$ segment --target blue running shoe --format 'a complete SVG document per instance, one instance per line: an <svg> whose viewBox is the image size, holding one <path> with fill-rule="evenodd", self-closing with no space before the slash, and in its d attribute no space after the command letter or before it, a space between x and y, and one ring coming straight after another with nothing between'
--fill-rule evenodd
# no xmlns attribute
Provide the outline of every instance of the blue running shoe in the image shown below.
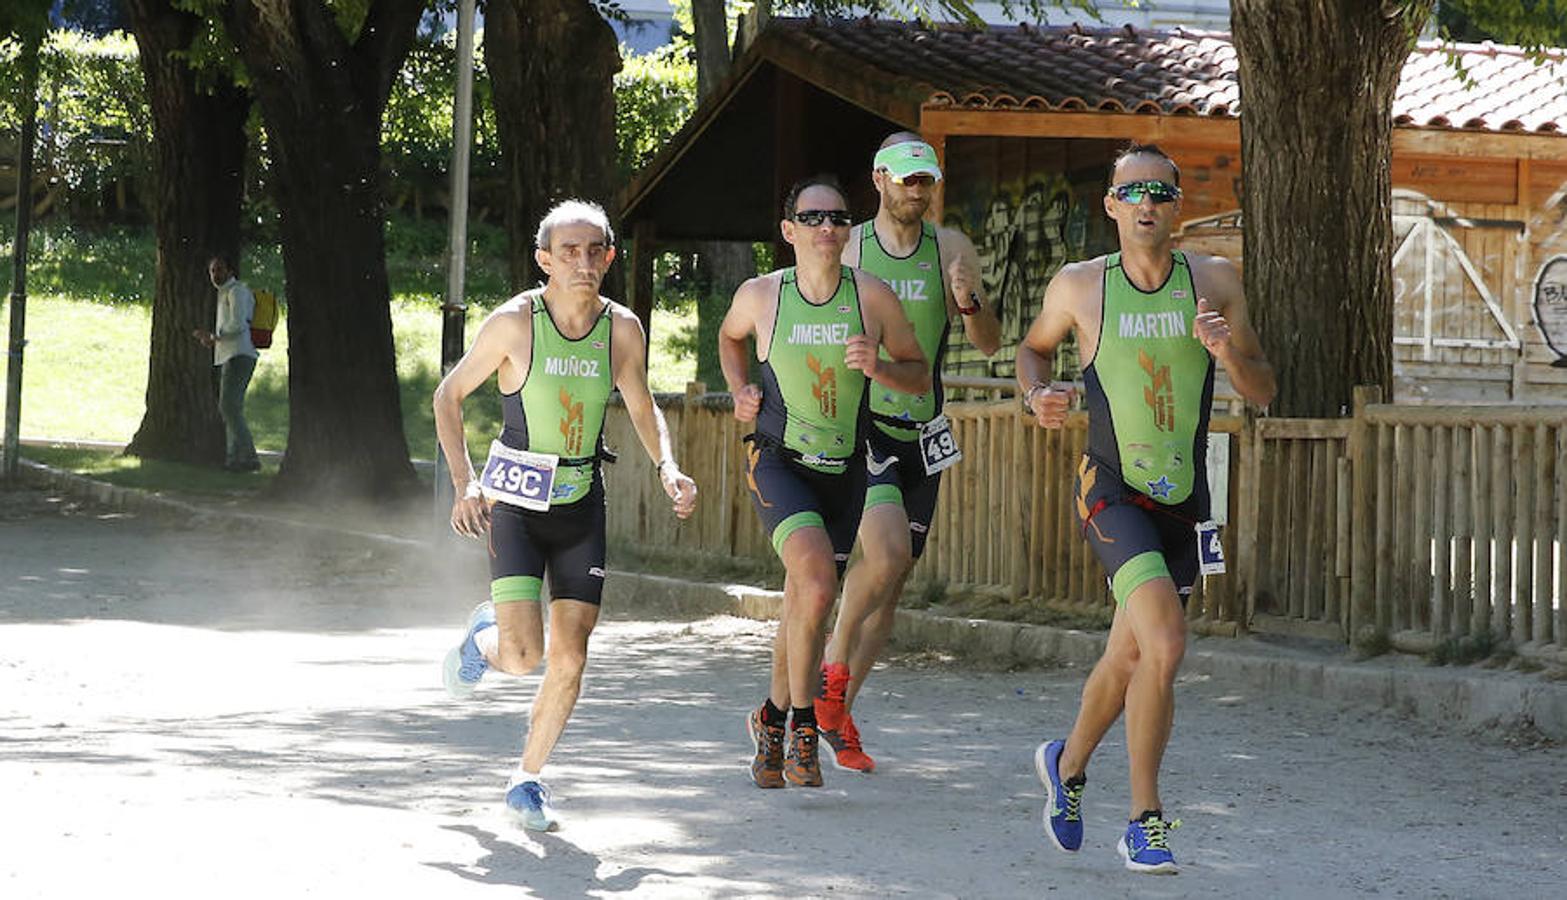
<svg viewBox="0 0 1567 900"><path fill-rule="evenodd" d="M488 668L488 664L473 638L480 631L497 623L493 604L488 600L476 606L470 617L464 639L447 654L443 662L443 682L449 695L458 698L469 696Z"/></svg>
<svg viewBox="0 0 1567 900"><path fill-rule="evenodd" d="M1168 833L1181 825L1180 820L1164 821L1161 814L1154 814L1130 823L1117 848L1127 868L1132 871L1149 874L1178 874L1178 868L1168 845Z"/></svg>
<svg viewBox="0 0 1567 900"><path fill-rule="evenodd" d="M1059 761L1065 745L1063 739L1040 744L1034 756L1035 772L1047 790L1047 805L1042 816L1044 829L1053 844L1063 851L1073 852L1081 848L1083 833L1081 802L1085 784L1081 781L1072 785L1065 785L1059 774Z"/></svg>
<svg viewBox="0 0 1567 900"><path fill-rule="evenodd" d="M507 808L516 820L526 829L546 832L558 830L560 824L551 804L549 789L541 783L536 781L520 782L508 790L506 797Z"/></svg>

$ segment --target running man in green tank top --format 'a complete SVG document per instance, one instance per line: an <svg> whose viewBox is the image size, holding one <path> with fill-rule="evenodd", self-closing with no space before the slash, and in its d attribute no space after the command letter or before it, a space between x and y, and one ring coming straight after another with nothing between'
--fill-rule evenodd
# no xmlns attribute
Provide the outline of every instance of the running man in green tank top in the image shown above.
<svg viewBox="0 0 1567 900"><path fill-rule="evenodd" d="M844 193L831 178L820 176L797 183L785 197L781 232L796 254L796 265L746 281L737 290L719 333L720 360L738 421L756 423L756 432L746 438L746 477L751 499L786 569L784 605L775 641L769 697L746 720L755 747L752 780L762 788L822 785L815 708L824 625L850 552L864 503L868 392L882 385L913 395L930 389L929 370L914 332L897 299L885 282L840 262L852 221ZM762 384L750 383L748 340L754 339Z"/></svg>
<svg viewBox="0 0 1567 900"><path fill-rule="evenodd" d="M1215 363L1223 366L1236 390L1250 403L1263 407L1275 396L1275 378L1250 322L1237 268L1222 258L1173 251L1172 234L1180 212L1179 169L1158 146L1132 144L1116 158L1103 207L1117 228L1121 252L1062 267L1047 287L1041 312L1018 348L1017 373L1026 408L1042 427L1062 427L1076 389L1049 382L1055 348L1074 331L1083 369L1090 444L1077 470L1076 509L1082 533L1106 570L1117 604L1105 650L1085 684L1077 718L1067 739L1041 743L1033 760L1048 797L1042 823L1051 842L1067 852L1080 849L1083 834L1082 797L1088 760L1114 721L1125 711L1131 787L1130 821L1117 848L1128 870L1170 874L1178 870L1167 839L1169 830L1158 788L1158 772L1174 718L1174 680L1186 646L1185 599L1198 575L1198 525L1209 519L1205 458Z"/></svg>
<svg viewBox="0 0 1567 900"><path fill-rule="evenodd" d="M439 384L434 399L436 428L456 492L450 523L459 535L488 540L492 598L473 611L461 642L446 657L442 677L454 696L470 694L489 667L514 676L528 674L548 657L548 668L534 700L521 760L506 787L505 806L527 829L553 830L559 825L540 775L579 697L589 637L597 621L605 570L605 498L600 470L601 436L609 395L616 388L679 519L692 515L697 487L675 464L666 424L646 385L645 335L639 320L629 309L598 294L603 275L614 258L613 233L601 206L573 200L559 204L543 218L536 235L536 261L549 279L541 289L525 292L498 307L481 325L470 349ZM461 404L493 375L497 376L505 426L482 469L475 470L466 447ZM552 586L547 644L539 600L545 575Z"/></svg>
<svg viewBox="0 0 1567 900"><path fill-rule="evenodd" d="M928 459L925 449L941 439L943 393L940 373L954 316L959 319L969 342L988 356L1000 346L1001 324L984 297L975 250L965 233L924 220L942 175L935 149L913 132L901 131L886 137L875 155L871 175L880 200L875 217L852 228L843 261L884 279L898 296L932 368L932 390L913 394L878 385L871 386L867 496L858 534L862 557L846 575L842 599L825 656L822 694L816 704L821 734L838 769L869 773L876 765L863 748L852 712L855 699L889 637L905 579L924 549L933 520L944 459Z"/></svg>

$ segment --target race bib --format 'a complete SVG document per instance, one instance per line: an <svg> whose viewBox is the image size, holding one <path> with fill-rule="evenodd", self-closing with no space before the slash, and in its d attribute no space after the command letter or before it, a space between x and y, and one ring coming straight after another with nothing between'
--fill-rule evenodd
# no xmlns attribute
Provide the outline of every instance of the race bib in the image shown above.
<svg viewBox="0 0 1567 900"><path fill-rule="evenodd" d="M1219 528L1213 521L1199 523L1196 527L1198 551L1201 575L1223 574L1226 570Z"/></svg>
<svg viewBox="0 0 1567 900"><path fill-rule="evenodd" d="M926 474L933 475L959 462L962 458L962 454L956 443L951 431L949 422L943 414L938 416L921 426L919 441Z"/></svg>
<svg viewBox="0 0 1567 900"><path fill-rule="evenodd" d="M559 456L552 454L538 453L511 448L496 440L492 444L480 481L481 490L487 499L541 512L549 512L551 495Z"/></svg>

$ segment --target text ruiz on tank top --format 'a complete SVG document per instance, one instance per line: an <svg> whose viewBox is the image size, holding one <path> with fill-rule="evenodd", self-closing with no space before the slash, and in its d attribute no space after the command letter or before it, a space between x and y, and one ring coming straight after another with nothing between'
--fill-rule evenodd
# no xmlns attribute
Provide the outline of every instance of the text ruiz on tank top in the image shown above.
<svg viewBox="0 0 1567 900"><path fill-rule="evenodd" d="M1180 338L1188 336L1186 319L1183 313L1178 311L1153 313L1121 313L1119 317L1119 337L1124 338Z"/></svg>
<svg viewBox="0 0 1567 900"><path fill-rule="evenodd" d="M800 323L792 326L787 342L792 345L837 345L846 344L851 327L846 323L824 323L810 324Z"/></svg>
<svg viewBox="0 0 1567 900"><path fill-rule="evenodd" d="M548 356L545 360L545 371L546 375L559 376L598 377L598 372L599 361L595 359L586 359L574 356L562 357Z"/></svg>
<svg viewBox="0 0 1567 900"><path fill-rule="evenodd" d="M931 299L927 294L927 281L923 279L888 279L887 283L892 287L901 301L925 301Z"/></svg>

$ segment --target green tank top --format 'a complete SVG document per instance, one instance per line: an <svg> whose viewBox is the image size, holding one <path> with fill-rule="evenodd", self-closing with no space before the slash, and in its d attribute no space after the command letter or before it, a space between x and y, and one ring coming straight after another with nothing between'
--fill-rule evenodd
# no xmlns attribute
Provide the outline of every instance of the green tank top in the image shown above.
<svg viewBox="0 0 1567 900"><path fill-rule="evenodd" d="M1128 486L1163 504L1174 505L1195 497L1201 507L1207 504L1205 448L1214 377L1214 361L1192 330L1197 301L1185 254L1174 252L1172 270L1164 285L1151 293L1140 290L1127 279L1119 253L1108 256L1105 264L1101 331L1094 358L1084 373L1086 405L1090 415L1089 455L1113 467Z"/></svg>
<svg viewBox="0 0 1567 900"><path fill-rule="evenodd" d="M768 358L762 364L762 402L757 421L757 431L798 455L800 463L823 472L844 472L848 460L856 454L867 382L865 375L844 365L848 338L865 332L852 268L841 267L838 289L828 301L816 305L806 300L798 289L794 268L784 270Z"/></svg>
<svg viewBox="0 0 1567 900"><path fill-rule="evenodd" d="M913 326L922 351L932 367L932 389L920 394L905 393L880 384L870 384L869 409L876 426L893 438L904 441L917 440L918 428L902 427L897 423L923 424L934 418L941 410L942 396L940 373L950 328L945 286L935 225L922 221L920 242L908 257L894 257L887 253L874 233L874 219L862 226L859 267L887 282L898 297ZM882 359L891 359L883 347Z"/></svg>
<svg viewBox="0 0 1567 900"><path fill-rule="evenodd" d="M532 301L532 354L529 370L519 392L503 397L504 430L501 442L520 449L560 456L551 497L551 505L565 505L582 499L592 488L607 402L613 386L610 344L612 322L607 303L586 335L578 339L565 338L555 324L541 295L535 295Z"/></svg>

